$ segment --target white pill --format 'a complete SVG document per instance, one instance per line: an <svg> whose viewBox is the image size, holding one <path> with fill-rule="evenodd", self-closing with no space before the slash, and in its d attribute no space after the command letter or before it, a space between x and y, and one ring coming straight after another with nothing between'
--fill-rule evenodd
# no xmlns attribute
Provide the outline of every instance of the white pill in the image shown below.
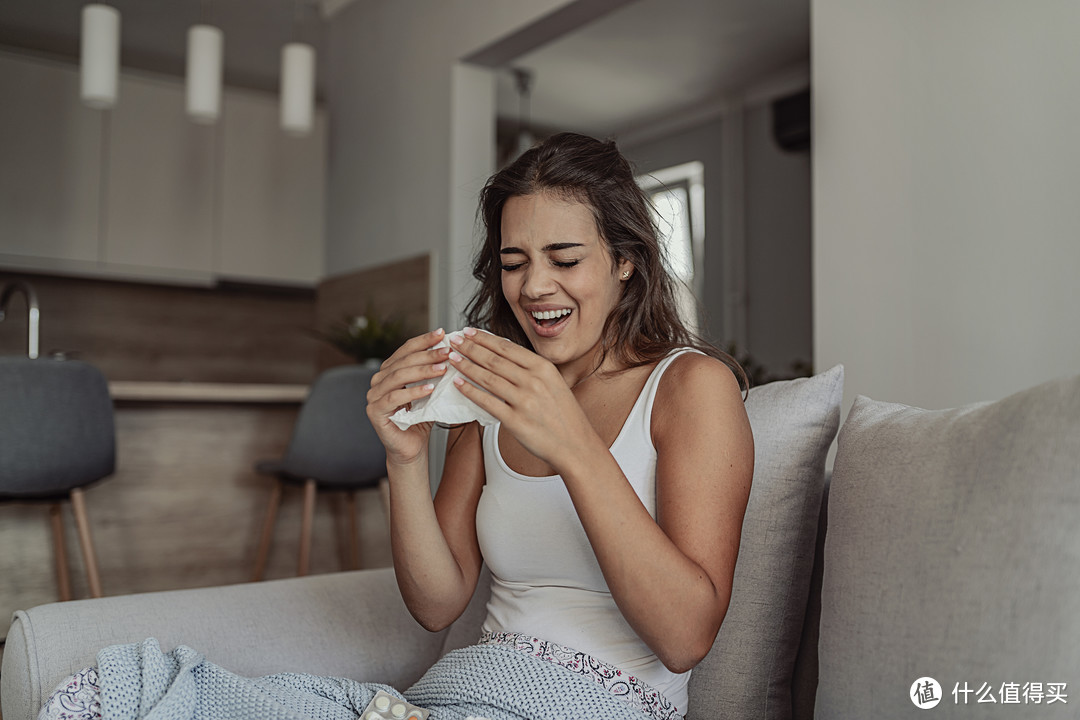
<svg viewBox="0 0 1080 720"><path fill-rule="evenodd" d="M379 695L375 701L375 706L379 711L384 712L390 707L391 700L388 696L384 695Z"/></svg>
<svg viewBox="0 0 1080 720"><path fill-rule="evenodd" d="M400 703L396 703L391 708L391 713L394 718L400 719L405 717L406 710L406 706Z"/></svg>

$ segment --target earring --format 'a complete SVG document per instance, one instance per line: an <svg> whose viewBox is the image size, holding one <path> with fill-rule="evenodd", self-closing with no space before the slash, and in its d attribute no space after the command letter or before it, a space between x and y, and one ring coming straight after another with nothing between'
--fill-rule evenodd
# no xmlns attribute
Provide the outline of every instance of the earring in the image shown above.
<svg viewBox="0 0 1080 720"><path fill-rule="evenodd" d="M622 280L627 280L630 276L630 271L626 270L624 270L621 276Z"/></svg>

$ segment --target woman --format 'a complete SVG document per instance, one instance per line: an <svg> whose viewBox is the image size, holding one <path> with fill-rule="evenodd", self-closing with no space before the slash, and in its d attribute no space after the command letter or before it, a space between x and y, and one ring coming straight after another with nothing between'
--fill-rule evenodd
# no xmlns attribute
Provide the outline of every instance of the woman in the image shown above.
<svg viewBox="0 0 1080 720"><path fill-rule="evenodd" d="M468 330L450 349L432 349L444 336L440 329L407 341L373 377L366 411L386 448L390 490L391 538L396 577L409 611L426 629L439 631L460 616L473 594L483 561L492 569L492 593L480 643L445 655L420 681L396 697L432 711L431 718L506 717L614 718L667 720L685 714L688 671L708 653L726 612L753 467L753 441L742 399L746 378L735 361L693 337L680 322L645 198L615 145L561 133L492 177L481 196L486 238L473 271L482 284L468 311L469 322L495 335ZM151 639L137 645L110 646L98 654L99 663L62 682L39 718L94 719L115 714L140 718L147 712L251 720L271 706L280 717L371 717L380 685L291 674L249 680L212 665L188 647L166 653ZM389 416L428 394L451 365L483 390L457 378L461 392L499 421L481 431L476 424L452 428L440 487L432 500L428 478L428 423L399 430Z"/></svg>
<svg viewBox="0 0 1080 720"><path fill-rule="evenodd" d="M742 400L747 380L735 360L693 337L680 321L646 199L614 143L560 133L492 177L480 196L486 236L473 268L481 287L467 309L468 323L491 330L493 336L470 329L449 348L431 349L443 336L441 329L409 340L381 366L368 395L368 415L386 448L391 495L391 540L397 580L409 610L424 628L438 631L453 622L469 604L484 560L492 570L492 593L482 641L588 659L604 675L612 667L633 675L655 699L645 710L659 716L685 714L688 673L710 649L726 612L753 469L753 440ZM451 365L482 389L455 378L461 392L500 422L481 431L476 424L451 429L441 484L432 502L428 482L428 423L401 430L388 419L395 411L427 395Z"/></svg>

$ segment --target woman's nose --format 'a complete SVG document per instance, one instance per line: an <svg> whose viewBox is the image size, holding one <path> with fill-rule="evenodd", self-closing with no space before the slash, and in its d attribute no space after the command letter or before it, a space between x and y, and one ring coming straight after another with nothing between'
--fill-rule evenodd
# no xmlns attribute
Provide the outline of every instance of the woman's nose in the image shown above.
<svg viewBox="0 0 1080 720"><path fill-rule="evenodd" d="M525 270L525 275L522 287L522 294L530 298L539 298L554 293L556 288L556 285L550 271L546 268L540 267L535 263L531 263Z"/></svg>

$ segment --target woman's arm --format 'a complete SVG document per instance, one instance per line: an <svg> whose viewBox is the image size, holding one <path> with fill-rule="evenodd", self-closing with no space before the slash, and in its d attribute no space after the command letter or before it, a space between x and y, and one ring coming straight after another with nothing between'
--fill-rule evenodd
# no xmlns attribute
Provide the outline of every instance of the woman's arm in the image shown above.
<svg viewBox="0 0 1080 720"><path fill-rule="evenodd" d="M438 631L448 626L462 614L474 592L482 562L475 526L476 509L484 483L482 451L478 424L471 424L450 430L442 479L433 502L431 497L427 460L407 467L394 467L389 463L391 545L396 577L406 605L415 619L429 631Z"/></svg>
<svg viewBox="0 0 1080 720"><path fill-rule="evenodd" d="M753 440L738 384L729 369L717 360L689 353L674 361L661 380L652 415L653 441L657 451L657 516L654 522L626 480L610 452L578 452L560 469L618 607L633 629L671 671L682 672L695 666L709 651L727 610L745 509L751 485L754 457Z"/></svg>
<svg viewBox="0 0 1080 720"><path fill-rule="evenodd" d="M430 393L431 386L408 384L436 378L444 373L447 349L429 349L443 337L440 330L407 341L375 374L368 396L367 413L387 451L387 472L390 489L390 536L396 576L404 601L415 619L428 630L439 631L453 622L465 609L475 588L481 564L475 525L476 508L483 485L483 461L479 429L475 424L451 430L442 479L434 501L430 495L428 445L431 423L421 423L402 431L388 419L399 408Z"/></svg>
<svg viewBox="0 0 1080 720"><path fill-rule="evenodd" d="M653 410L652 431L657 454L657 520L653 520L555 369L533 353L503 341L474 336L472 343L461 344L463 360L452 359L469 377L496 395L495 399L464 385L460 390L501 421L530 452L548 462L562 476L616 604L633 629L669 669L678 673L690 669L707 654L726 612L745 508L753 471L753 440L739 389L731 370L715 359L691 353L674 361L662 379Z"/></svg>

